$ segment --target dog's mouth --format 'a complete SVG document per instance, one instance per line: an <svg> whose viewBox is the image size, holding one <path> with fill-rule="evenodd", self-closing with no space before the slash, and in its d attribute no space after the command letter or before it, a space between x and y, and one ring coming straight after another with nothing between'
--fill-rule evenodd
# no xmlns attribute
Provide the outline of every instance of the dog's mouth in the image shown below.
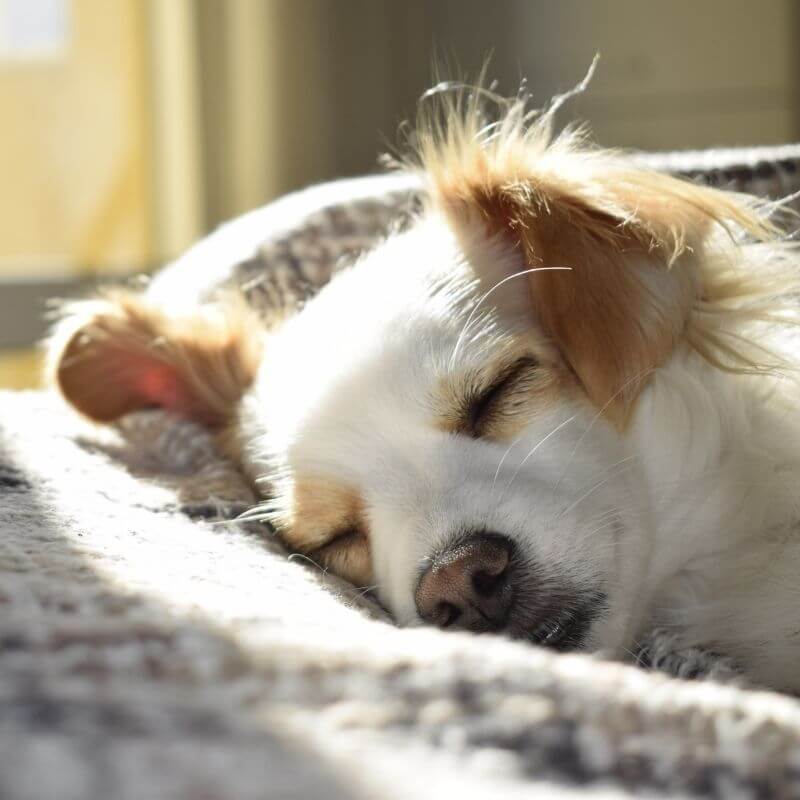
<svg viewBox="0 0 800 800"><path fill-rule="evenodd" d="M554 608L563 604L552 603L553 610L543 619L531 625L525 625L522 619L517 621L510 632L513 638L526 640L537 645L561 652L579 650L585 645L594 622L607 607L607 600L601 592L594 592L578 602L566 603L558 610Z"/></svg>
<svg viewBox="0 0 800 800"><path fill-rule="evenodd" d="M530 641L541 646L560 651L577 650L584 644L592 624L597 615L594 610L587 607L577 610L569 611L548 620L536 627L529 635Z"/></svg>

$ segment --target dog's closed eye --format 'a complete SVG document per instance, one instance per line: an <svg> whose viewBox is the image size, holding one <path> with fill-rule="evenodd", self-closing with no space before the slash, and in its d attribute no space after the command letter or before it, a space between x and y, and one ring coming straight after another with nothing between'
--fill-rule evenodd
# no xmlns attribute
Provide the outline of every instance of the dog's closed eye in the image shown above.
<svg viewBox="0 0 800 800"><path fill-rule="evenodd" d="M539 362L535 357L527 356L517 360L504 370L486 387L479 390L468 397L460 431L474 438L492 437L500 435L507 423L524 412L530 402L532 394L540 383Z"/></svg>
<svg viewBox="0 0 800 800"><path fill-rule="evenodd" d="M309 556L323 568L343 577L357 585L365 585L371 582L372 576L369 541L365 532L359 527L350 527L342 530L333 535L328 542L312 552Z"/></svg>

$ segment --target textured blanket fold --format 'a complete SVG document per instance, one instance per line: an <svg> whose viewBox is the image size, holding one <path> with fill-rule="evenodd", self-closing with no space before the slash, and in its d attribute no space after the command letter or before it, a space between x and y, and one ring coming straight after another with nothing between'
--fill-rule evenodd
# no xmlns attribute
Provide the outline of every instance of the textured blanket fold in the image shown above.
<svg viewBox="0 0 800 800"><path fill-rule="evenodd" d="M313 798L625 797L652 793L672 797L800 797L800 701L712 680L690 681L582 655L561 655L495 637L396 628L370 597L283 550L265 528L233 521L254 497L234 466L218 456L206 431L161 412L135 413L111 428L97 428L79 420L49 393L0 393L0 798L14 800ZM231 280L244 284L262 308L310 293L338 264L407 214L419 192L412 179L403 176L343 184L283 202L215 235L153 284L152 292L167 291L194 273L198 294ZM675 673L730 677L730 666L700 653L675 653L663 633L647 643L640 657ZM780 193L788 193L797 169L781 166ZM763 152L753 163L779 163ZM797 163L796 148L780 162Z"/></svg>
<svg viewBox="0 0 800 800"><path fill-rule="evenodd" d="M234 469L217 456L205 431L157 412L136 414L114 429L100 431L72 418L51 395L0 394L0 520L0 798L359 798L526 796L570 796L582 786L592 796L617 797L653 790L676 796L792 797L800 794L800 703L789 698L705 682L688 682L581 655L564 656L491 637L394 628L373 604L354 589L287 555L263 530L231 523L228 518L249 503L250 493Z"/></svg>

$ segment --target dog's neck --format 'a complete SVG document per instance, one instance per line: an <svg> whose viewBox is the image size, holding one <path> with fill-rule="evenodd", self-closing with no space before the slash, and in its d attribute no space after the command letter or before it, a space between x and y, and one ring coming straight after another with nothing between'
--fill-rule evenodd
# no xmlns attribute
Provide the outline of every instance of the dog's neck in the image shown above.
<svg viewBox="0 0 800 800"><path fill-rule="evenodd" d="M797 386L765 376L736 376L713 368L694 353L677 353L642 393L629 433L644 474L650 509L650 564L642 600L651 624L665 624L678 633L684 646L701 645L727 653L756 682L797 692L796 665L800 656L796 579L800 563L800 505L797 488L800 483L800 411L792 401Z"/></svg>
<svg viewBox="0 0 800 800"><path fill-rule="evenodd" d="M711 366L687 347L656 373L641 396L630 429L631 440L643 469L652 517L652 586L657 586L682 573L722 572L728 559L738 559L758 540L762 546L766 535L798 520L797 486L800 479L800 414L783 400L788 388L768 376L745 376L729 374Z"/></svg>

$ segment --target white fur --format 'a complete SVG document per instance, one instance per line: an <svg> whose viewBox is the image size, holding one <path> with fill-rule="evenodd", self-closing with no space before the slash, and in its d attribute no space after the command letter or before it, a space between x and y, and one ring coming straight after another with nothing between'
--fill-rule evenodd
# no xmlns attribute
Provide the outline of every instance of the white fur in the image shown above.
<svg viewBox="0 0 800 800"><path fill-rule="evenodd" d="M710 367L694 353L678 352L656 375L640 399L630 437L638 454L652 511L654 547L650 565L648 603L654 616L679 630L687 644L701 644L733 656L756 682L792 690L800 689L800 539L797 522L800 517L798 505L800 420L793 397L797 389L793 381L784 386L765 376L733 376Z"/></svg>

